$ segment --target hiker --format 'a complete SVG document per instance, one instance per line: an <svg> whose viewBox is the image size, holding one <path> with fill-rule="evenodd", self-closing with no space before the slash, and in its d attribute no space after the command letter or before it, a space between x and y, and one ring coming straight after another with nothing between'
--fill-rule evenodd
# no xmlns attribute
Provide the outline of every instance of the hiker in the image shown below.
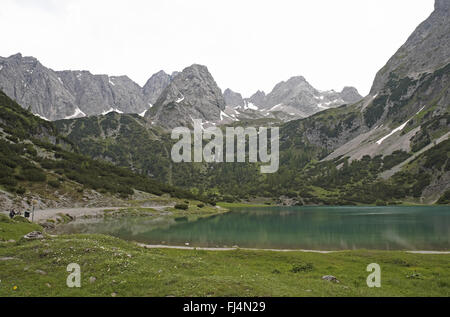
<svg viewBox="0 0 450 317"><path fill-rule="evenodd" d="M9 214L10 218L13 219L15 215L15 213L14 209L11 209L10 213Z"/></svg>

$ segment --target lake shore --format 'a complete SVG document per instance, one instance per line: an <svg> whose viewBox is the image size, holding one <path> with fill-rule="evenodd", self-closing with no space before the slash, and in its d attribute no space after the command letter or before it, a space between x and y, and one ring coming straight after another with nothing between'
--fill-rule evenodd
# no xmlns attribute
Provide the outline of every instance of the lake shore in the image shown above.
<svg viewBox="0 0 450 317"><path fill-rule="evenodd" d="M415 253L400 251L342 251L326 253L294 250L258 250L231 248L224 250L195 248L191 247L143 246L136 243L100 234L44 235L43 239L25 240L20 238L28 232L39 230L38 225L4 218L0 222L0 238L4 240L12 239L16 241L0 243L0 296L99 296L103 297L154 296L289 296L293 297L342 296L364 297L381 296L450 296L450 273L448 269L449 254ZM379 264L382 271L382 288L369 288L366 284L367 273L366 268L371 262ZM66 268L71 262L81 265L81 288L67 288L66 281L68 273ZM341 283L332 283L322 279L326 275L334 275Z"/></svg>

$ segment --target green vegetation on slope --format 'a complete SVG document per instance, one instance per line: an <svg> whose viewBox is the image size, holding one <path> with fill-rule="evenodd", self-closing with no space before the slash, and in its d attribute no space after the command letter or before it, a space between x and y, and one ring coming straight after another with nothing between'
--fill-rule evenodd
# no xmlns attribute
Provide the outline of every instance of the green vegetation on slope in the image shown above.
<svg viewBox="0 0 450 317"><path fill-rule="evenodd" d="M54 190L69 182L76 182L80 191L83 192L83 187L96 190L103 193L117 194L125 198L132 194L134 189L158 195L169 192L173 197L195 198L191 192L160 183L144 175L134 173L130 169L119 167L105 161L94 160L86 156L69 150L73 148L71 142L58 135L52 123L42 120L23 109L0 91L0 185L10 192L22 195L28 190L33 189L35 183L48 185Z"/></svg>
<svg viewBox="0 0 450 317"><path fill-rule="evenodd" d="M275 202L281 202L286 197L297 200L297 204L374 204L378 201L386 203L395 203L412 200L418 202L425 189L448 170L436 166L424 165L425 159L416 160L395 177L386 181L378 179L379 174L396 166L411 156L411 152L398 151L386 156L363 157L360 161L347 162L347 158L343 157L327 162L319 162L336 148L378 124L397 125L411 119L405 129L405 133L417 127L422 127L411 141L411 151L415 153L449 131L449 108L438 104L448 82L450 65L432 74L427 74L416 80L398 78L392 75L386 89L362 112L360 104L345 106L321 112L305 119L288 122L280 127L280 167L277 173L269 175L260 173L258 164L241 163L229 164L188 163L174 164L169 157L173 142L168 135L146 120L135 115L110 114L103 116L60 121L56 122L58 129L79 147L81 151L95 158L111 159L116 164L136 169L145 174L153 175L158 179L189 189L200 195L207 195L211 200L230 202L242 200L252 200L258 197L269 197ZM447 160L446 147L439 147L421 156L440 156L442 160ZM420 113L423 105L428 105Z"/></svg>

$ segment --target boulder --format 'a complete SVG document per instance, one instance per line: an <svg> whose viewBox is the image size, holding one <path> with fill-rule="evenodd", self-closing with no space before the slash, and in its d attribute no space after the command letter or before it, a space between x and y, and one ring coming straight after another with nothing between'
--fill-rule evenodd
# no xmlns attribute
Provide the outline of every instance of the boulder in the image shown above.
<svg viewBox="0 0 450 317"><path fill-rule="evenodd" d="M42 232L37 231L33 231L25 235L24 238L28 240L33 240L44 239L44 236Z"/></svg>
<svg viewBox="0 0 450 317"><path fill-rule="evenodd" d="M330 275L326 275L322 277L322 279L330 282L336 283L340 283L340 281L334 276Z"/></svg>

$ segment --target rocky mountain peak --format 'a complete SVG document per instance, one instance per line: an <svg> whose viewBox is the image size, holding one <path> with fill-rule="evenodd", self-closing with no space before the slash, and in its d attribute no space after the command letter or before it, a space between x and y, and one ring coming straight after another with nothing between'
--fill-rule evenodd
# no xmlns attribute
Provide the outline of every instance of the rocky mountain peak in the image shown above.
<svg viewBox="0 0 450 317"><path fill-rule="evenodd" d="M161 94L164 89L169 85L171 78L172 77L162 70L149 77L151 78L146 82L143 88L143 93L145 97L146 102L153 105Z"/></svg>
<svg viewBox="0 0 450 317"><path fill-rule="evenodd" d="M380 91L388 82L392 73L399 78L410 77L417 78L419 74L433 72L450 62L450 0L436 0L435 5L435 10L425 21L420 24L396 53L391 58L387 63L377 74L370 93L373 95Z"/></svg>
<svg viewBox="0 0 450 317"><path fill-rule="evenodd" d="M182 125L183 126L191 124L193 119L201 119L205 121L219 121L221 111L225 109L226 103L221 90L208 70L206 66L195 64L186 68L172 79L169 84L163 91L152 109L145 115L163 126L170 128Z"/></svg>
<svg viewBox="0 0 450 317"><path fill-rule="evenodd" d="M436 0L435 3L435 10L440 10L444 11L448 14L450 11L450 1L448 0Z"/></svg>
<svg viewBox="0 0 450 317"><path fill-rule="evenodd" d="M260 107L264 107L266 104L266 95L264 91L258 90L257 92L253 94L249 99L248 97L248 102L249 102Z"/></svg>
<svg viewBox="0 0 450 317"><path fill-rule="evenodd" d="M362 99L363 97L359 94L358 90L354 87L350 87L346 86L347 87L344 87L341 93L342 98L345 102L350 103L354 103Z"/></svg>
<svg viewBox="0 0 450 317"><path fill-rule="evenodd" d="M244 106L245 103L243 98L241 94L233 91L230 89L226 89L223 94L225 101L227 106L236 107L240 106Z"/></svg>

